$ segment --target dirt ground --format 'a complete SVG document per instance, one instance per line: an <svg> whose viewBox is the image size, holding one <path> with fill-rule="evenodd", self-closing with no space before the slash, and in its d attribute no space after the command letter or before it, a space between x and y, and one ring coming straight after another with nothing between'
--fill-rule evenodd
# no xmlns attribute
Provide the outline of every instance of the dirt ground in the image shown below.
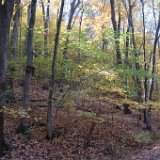
<svg viewBox="0 0 160 160"><path fill-rule="evenodd" d="M122 110L114 108L108 104L103 102L92 102L92 105L87 104L82 110L79 108L73 111L69 111L62 107L58 112L53 111L53 128L54 128L52 141L46 140L46 131L47 101L48 92L43 90L38 86L33 85L31 91L31 97L33 101L31 104L31 108L29 112L29 121L30 127L28 131L25 135L20 134L16 134L15 130L19 125L20 121L20 117L17 112L11 113L5 112L5 135L6 141L9 145L9 149L6 153L2 160L12 159L10 160L52 160L103 160L160 160L160 114L157 110L152 112L152 117L153 127L152 131L146 131L142 121L137 125L136 115L132 114L125 115ZM9 110L13 110L18 111L21 106L21 95L16 93L16 97L19 101L15 104L7 106ZM102 108L98 115L94 114L100 106ZM21 93L22 88L17 88L17 93ZM36 101L40 99L43 100L40 105Z"/></svg>

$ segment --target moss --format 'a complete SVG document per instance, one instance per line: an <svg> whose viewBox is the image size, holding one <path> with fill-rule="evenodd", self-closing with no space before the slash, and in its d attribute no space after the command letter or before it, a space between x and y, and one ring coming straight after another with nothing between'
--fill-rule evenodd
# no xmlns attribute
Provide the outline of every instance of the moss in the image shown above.
<svg viewBox="0 0 160 160"><path fill-rule="evenodd" d="M152 139L152 134L148 131L141 131L135 134L133 135L135 136L133 136L136 142L141 143L149 143Z"/></svg>

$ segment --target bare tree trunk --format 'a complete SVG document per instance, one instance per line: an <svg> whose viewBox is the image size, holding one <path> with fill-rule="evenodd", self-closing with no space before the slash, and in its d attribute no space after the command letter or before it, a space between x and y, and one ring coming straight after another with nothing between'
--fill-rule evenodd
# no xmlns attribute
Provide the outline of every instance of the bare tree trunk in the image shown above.
<svg viewBox="0 0 160 160"><path fill-rule="evenodd" d="M23 104L23 108L25 112L28 112L29 106L29 94L30 90L31 78L34 73L33 60L33 34L35 33L33 33L35 21L36 12L36 8L37 0L32 0L31 5L31 16L29 21L29 25L27 37L27 49L26 47L27 62L25 71L24 86L24 91ZM24 129L28 127L27 119L25 116L23 119L22 117L21 125L19 126L24 127Z"/></svg>
<svg viewBox="0 0 160 160"><path fill-rule="evenodd" d="M44 29L44 58L47 59L49 55L48 45L48 41L49 27L49 22L50 6L50 0L47 1L47 9L45 12L45 6L43 0L41 0L42 10L43 17ZM42 88L47 89L48 89L48 74L46 70L44 73L44 83L42 87Z"/></svg>
<svg viewBox="0 0 160 160"><path fill-rule="evenodd" d="M50 5L50 0L48 0L47 5L47 10L45 13L45 8L43 0L41 0L42 8L43 17L44 29L44 57L47 58L49 54L48 51L48 39L49 25L49 19Z"/></svg>
<svg viewBox="0 0 160 160"><path fill-rule="evenodd" d="M70 12L69 19L67 27L67 31L69 32L72 28L72 24L73 18L74 15L76 10L78 7L80 3L80 0L76 1L78 0L72 0L70 7ZM64 49L63 53L64 59L67 59L68 57L68 47L69 39L69 35L67 35Z"/></svg>
<svg viewBox="0 0 160 160"><path fill-rule="evenodd" d="M147 71L146 55L146 33L145 18L144 6L144 2L145 1L141 0L142 8L143 25L143 53L144 61L143 59L144 67L144 71ZM150 112L151 114L150 109L149 111L146 107L144 110L144 121L142 122L146 123L147 129L151 129L151 116ZM148 96L148 91L147 82L148 78L146 76L144 79L144 101L147 102Z"/></svg>
<svg viewBox="0 0 160 160"><path fill-rule="evenodd" d="M22 55L22 12L23 14L22 8L20 12L20 16L19 29L19 59Z"/></svg>
<svg viewBox="0 0 160 160"><path fill-rule="evenodd" d="M28 34L29 26L31 15L31 4L29 2L27 10L27 29L26 33L25 46L25 56L27 52L28 41L27 38Z"/></svg>
<svg viewBox="0 0 160 160"><path fill-rule="evenodd" d="M110 0L111 10L111 15L112 23L114 31L115 46L116 50L116 60L117 64L122 64L122 61L120 49L120 40L119 42L120 36L120 27L121 21L120 8L120 4L118 10L119 10L118 12L119 16L118 25L116 21L115 10L115 2L114 0Z"/></svg>
<svg viewBox="0 0 160 160"><path fill-rule="evenodd" d="M146 115L146 127L148 130L152 130L152 119L151 112L151 108L149 108L148 110L147 108Z"/></svg>
<svg viewBox="0 0 160 160"><path fill-rule="evenodd" d="M156 29L157 24L156 19L155 6L155 0L152 0L152 2L153 14L154 18L155 28ZM160 42L158 38L158 47L159 59L160 57Z"/></svg>
<svg viewBox="0 0 160 160"><path fill-rule="evenodd" d="M144 71L147 71L146 54L146 32L145 17L144 6L144 2L145 1L141 0L142 6L142 13L143 17L142 15L143 19L143 53L144 61L143 59L144 67ZM147 81L148 79L146 76L144 79L144 97L145 103L147 101L148 95Z"/></svg>
<svg viewBox="0 0 160 160"><path fill-rule="evenodd" d="M13 18L14 23L13 30L11 37L11 55L12 55L15 60L17 56L17 51L18 37L18 30L19 26L20 14L21 10L20 12L20 6L21 0L15 0L15 7L16 11Z"/></svg>
<svg viewBox="0 0 160 160"><path fill-rule="evenodd" d="M62 19L63 15L63 11L64 5L65 0L61 0L61 5L59 17L57 23L57 29L55 39L54 51L52 65L52 72L50 84L49 94L48 101L48 105L47 120L47 137L49 140L52 139L52 99L54 91L54 87L56 79L56 61L58 49L59 43L59 38L61 26Z"/></svg>
<svg viewBox="0 0 160 160"><path fill-rule="evenodd" d="M125 63L128 67L129 63L128 57L129 53L129 43L130 45L129 41L130 43L130 38L129 33L131 28L130 23L130 17L129 19L131 12L127 11L130 9L127 9L126 1L122 1L124 8L125 8L128 21L128 25L125 38L125 56L124 65Z"/></svg>
<svg viewBox="0 0 160 160"><path fill-rule="evenodd" d="M125 58L124 62L128 67L129 63L128 57L129 53L129 27L128 25L125 39Z"/></svg>
<svg viewBox="0 0 160 160"><path fill-rule="evenodd" d="M134 50L134 58L133 56L134 60L134 69L136 69L138 71L140 68L139 64L137 62L138 55L135 39L135 35L133 21L132 12L134 4L135 3L131 4L131 0L128 0L129 6L129 21L131 29L132 37L132 42ZM142 93L141 82L137 76L132 77L134 78L135 85L137 94L137 102L141 103L143 102L142 97Z"/></svg>
<svg viewBox="0 0 160 160"><path fill-rule="evenodd" d="M153 62L152 67L152 75L155 76L155 71L156 57L156 49L159 38L160 24L160 15L159 13L159 18L156 31L155 36L155 38L153 46L153 55L152 64ZM155 82L154 84L155 78L152 78L152 80L150 90L149 99L152 100L152 97L154 89L154 86Z"/></svg>
<svg viewBox="0 0 160 160"><path fill-rule="evenodd" d="M83 18L84 10L82 5L82 9L79 21L79 44L78 57L78 63L80 63L81 59L81 40L82 26Z"/></svg>
<svg viewBox="0 0 160 160"><path fill-rule="evenodd" d="M5 103L6 87L6 81L7 63L7 57L9 45L9 36L10 24L13 12L14 2L14 0L5 0L5 2L2 6L2 1L0 1L0 158L3 154L4 149L5 151L5 141L3 132L4 128L4 113L3 108Z"/></svg>

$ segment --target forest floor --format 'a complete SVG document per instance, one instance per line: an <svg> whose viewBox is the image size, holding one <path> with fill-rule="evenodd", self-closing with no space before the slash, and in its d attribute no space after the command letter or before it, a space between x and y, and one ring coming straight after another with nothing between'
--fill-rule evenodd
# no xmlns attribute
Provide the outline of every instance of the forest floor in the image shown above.
<svg viewBox="0 0 160 160"><path fill-rule="evenodd" d="M24 135L15 133L16 129L19 125L20 121L20 116L17 114L22 102L20 101L12 105L7 105L10 111L14 110L13 112L5 113L5 137L7 142L10 146L2 160L46 160L86 160L160 160L160 111L152 111L152 117L153 127L152 131L147 131L141 121L139 125L137 125L136 115L132 114L125 115L122 110L114 108L108 104L103 102L93 102L92 105L85 105L82 111L79 107L77 110L69 111L63 108L57 111L58 112L53 111L53 122L54 126L53 139L50 141L46 140L46 131L47 101L48 91L41 90L39 86L33 85L31 89L31 97L33 101L29 112L29 129ZM103 111L96 116L90 116L90 113L98 110L99 106L103 107ZM22 88L18 87L16 89L17 93L22 93ZM38 99L43 99L43 103L37 103ZM18 94L16 96L19 101L22 97Z"/></svg>

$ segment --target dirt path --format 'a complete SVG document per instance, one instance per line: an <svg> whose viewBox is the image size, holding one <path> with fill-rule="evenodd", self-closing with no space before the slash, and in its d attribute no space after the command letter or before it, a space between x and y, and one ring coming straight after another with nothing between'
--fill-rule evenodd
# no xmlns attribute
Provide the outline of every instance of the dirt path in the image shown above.
<svg viewBox="0 0 160 160"><path fill-rule="evenodd" d="M142 152L137 155L132 157L130 160L160 160L160 145L156 145L158 146L153 147L155 148L143 150Z"/></svg>

